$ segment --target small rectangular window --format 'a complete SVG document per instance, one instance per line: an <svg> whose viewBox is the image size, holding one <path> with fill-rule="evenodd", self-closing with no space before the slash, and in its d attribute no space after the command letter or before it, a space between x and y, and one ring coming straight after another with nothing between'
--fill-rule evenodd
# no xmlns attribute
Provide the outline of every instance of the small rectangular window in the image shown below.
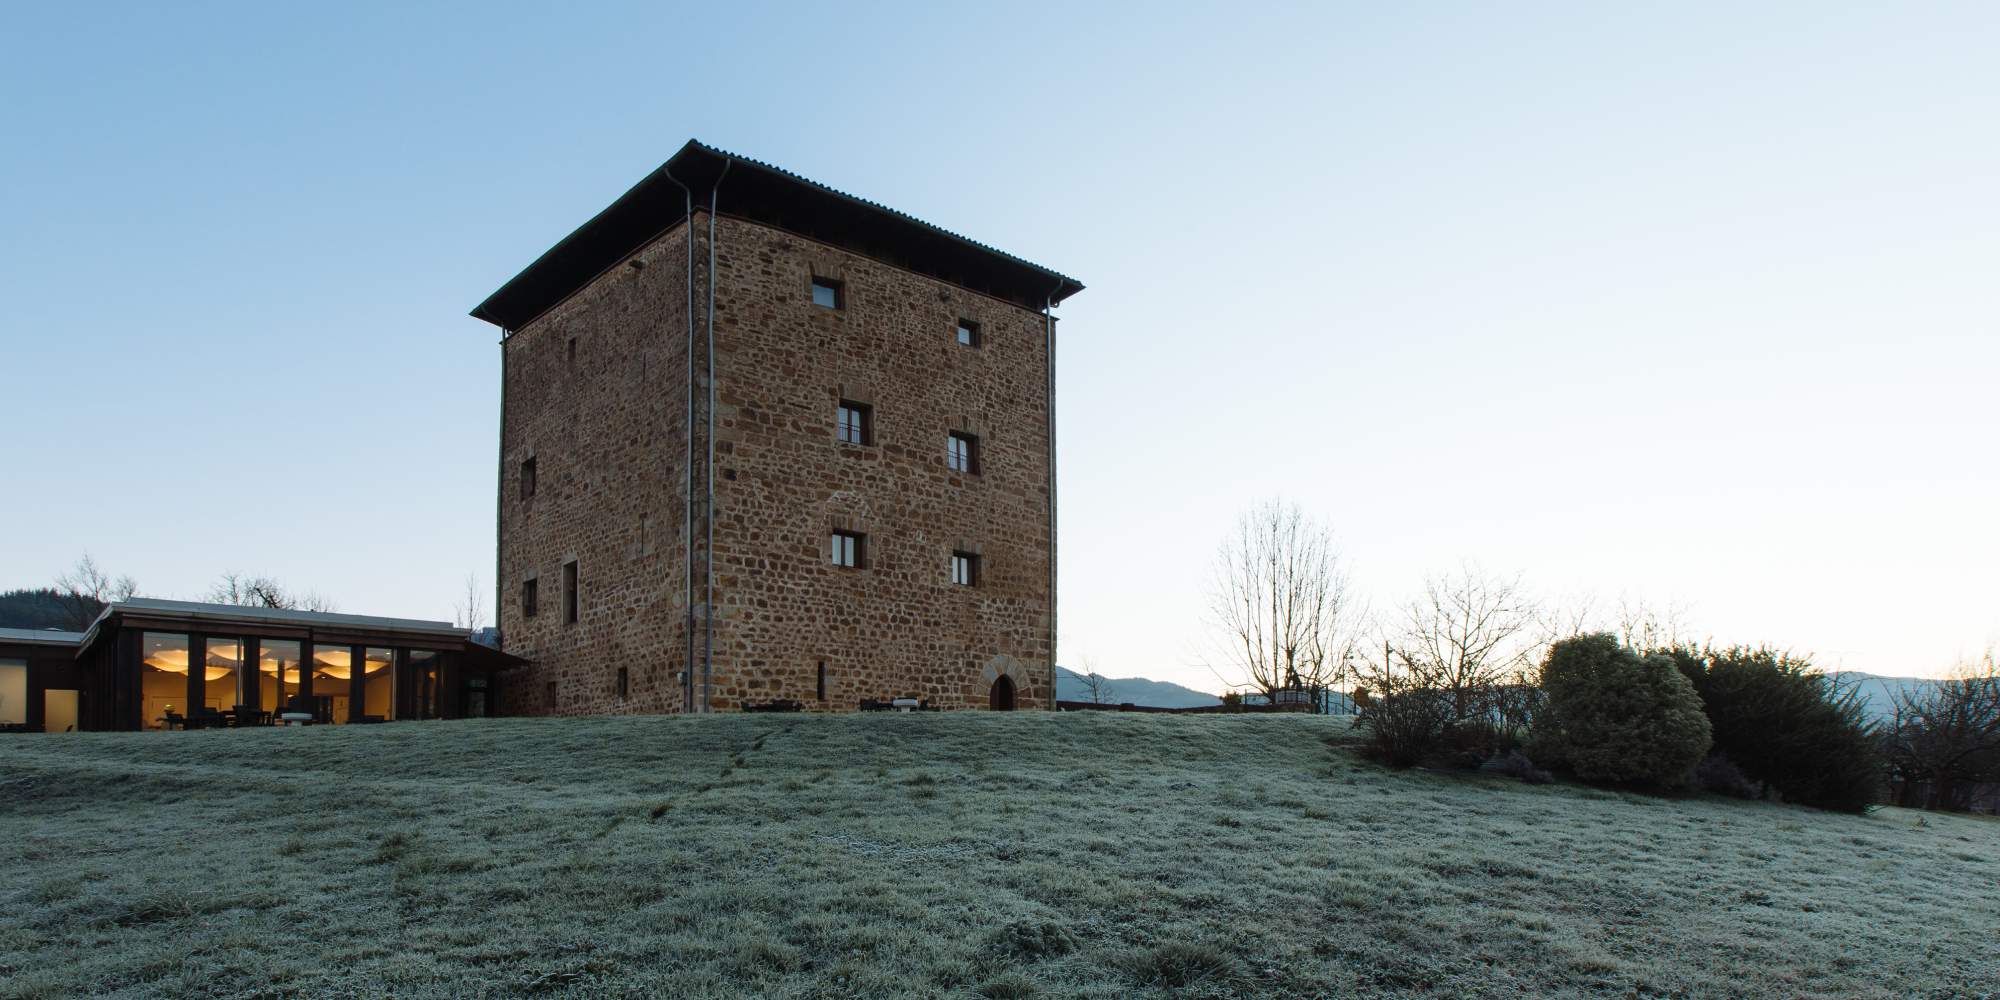
<svg viewBox="0 0 2000 1000"><path fill-rule="evenodd" d="M948 469L975 475L978 471L977 438L973 435L960 432L949 432L948 437Z"/></svg>
<svg viewBox="0 0 2000 1000"><path fill-rule="evenodd" d="M830 554L832 565L847 568L860 568L865 565L866 551L865 553L866 536L858 533L839 531L834 531L831 536Z"/></svg>
<svg viewBox="0 0 2000 1000"><path fill-rule="evenodd" d="M837 310L844 308L844 286L841 281L815 276L812 280L812 303L816 306Z"/></svg>
<svg viewBox="0 0 2000 1000"><path fill-rule="evenodd" d="M565 564L563 568L563 583L564 621L567 625L579 622L579 581L578 566L576 562L572 561Z"/></svg>
<svg viewBox="0 0 2000 1000"><path fill-rule="evenodd" d="M524 617L532 618L536 616L538 603L538 580L530 578L523 581L521 589L521 610Z"/></svg>
<svg viewBox="0 0 2000 1000"><path fill-rule="evenodd" d="M535 495L537 487L537 463L535 458L529 457L521 462L520 469L520 492L523 500L530 499Z"/></svg>
<svg viewBox="0 0 2000 1000"><path fill-rule="evenodd" d="M843 400L839 404L837 410L837 439L843 443L866 445L872 442L871 414L868 406Z"/></svg>
<svg viewBox="0 0 2000 1000"><path fill-rule="evenodd" d="M963 552L953 552L951 560L951 576L953 585L968 586L977 586L979 555Z"/></svg>
<svg viewBox="0 0 2000 1000"><path fill-rule="evenodd" d="M629 678L628 667L619 667L617 673L617 696L621 701L627 698L629 693Z"/></svg>
<svg viewBox="0 0 2000 1000"><path fill-rule="evenodd" d="M960 318L957 324L956 336L957 342L961 345L969 347L979 347L981 342L980 326L977 322Z"/></svg>
<svg viewBox="0 0 2000 1000"><path fill-rule="evenodd" d="M567 339L566 350L566 358L569 365L574 366L577 355L577 338L571 337Z"/></svg>

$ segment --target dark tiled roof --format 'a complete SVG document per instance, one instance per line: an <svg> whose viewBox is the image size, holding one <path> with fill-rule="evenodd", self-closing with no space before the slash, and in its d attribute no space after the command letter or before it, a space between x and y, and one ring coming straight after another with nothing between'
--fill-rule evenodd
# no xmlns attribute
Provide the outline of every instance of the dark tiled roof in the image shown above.
<svg viewBox="0 0 2000 1000"><path fill-rule="evenodd" d="M1079 281L878 204L831 188L772 165L690 141L679 152L477 306L470 314L512 331L521 328L654 239L686 215L686 184L700 207L712 189L719 191L718 212L797 233L1034 309L1062 300L1084 288Z"/></svg>

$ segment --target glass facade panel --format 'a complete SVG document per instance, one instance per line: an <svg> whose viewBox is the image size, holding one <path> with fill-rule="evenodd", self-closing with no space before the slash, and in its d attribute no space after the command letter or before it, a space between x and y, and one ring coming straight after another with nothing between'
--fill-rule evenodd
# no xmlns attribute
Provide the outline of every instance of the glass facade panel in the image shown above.
<svg viewBox="0 0 2000 1000"><path fill-rule="evenodd" d="M342 725L348 722L351 697L351 688L354 666L352 649L345 645L316 644L314 648L312 684L315 704L314 711L316 719Z"/></svg>
<svg viewBox="0 0 2000 1000"><path fill-rule="evenodd" d="M18 659L0 659L0 725L25 725L27 718L27 704L28 690L26 661Z"/></svg>
<svg viewBox="0 0 2000 1000"><path fill-rule="evenodd" d="M439 668L439 654L430 651L412 650L409 654L412 678L417 686L417 718L432 719L441 717L441 700Z"/></svg>
<svg viewBox="0 0 2000 1000"><path fill-rule="evenodd" d="M360 715L370 720L389 721L395 719L394 704L394 654L392 649L382 648L367 648L364 654L364 695Z"/></svg>
<svg viewBox="0 0 2000 1000"><path fill-rule="evenodd" d="M141 727L148 729L163 729L171 724L178 726L187 713L189 686L189 638L188 634L144 632L141 637L140 658Z"/></svg>
<svg viewBox="0 0 2000 1000"><path fill-rule="evenodd" d="M262 710L270 712L281 712L300 692L300 643L293 640L266 640L259 641L259 662Z"/></svg>
<svg viewBox="0 0 2000 1000"><path fill-rule="evenodd" d="M488 685L486 677L473 676L466 679L465 701L463 717L470 719L483 718L487 717ZM621 676L625 669L621 668Z"/></svg>
<svg viewBox="0 0 2000 1000"><path fill-rule="evenodd" d="M45 695L44 731L51 733L71 732L77 729L79 722L79 691L71 689L47 689Z"/></svg>
<svg viewBox="0 0 2000 1000"><path fill-rule="evenodd" d="M218 712L229 713L242 703L244 645L242 639L206 637L203 707Z"/></svg>

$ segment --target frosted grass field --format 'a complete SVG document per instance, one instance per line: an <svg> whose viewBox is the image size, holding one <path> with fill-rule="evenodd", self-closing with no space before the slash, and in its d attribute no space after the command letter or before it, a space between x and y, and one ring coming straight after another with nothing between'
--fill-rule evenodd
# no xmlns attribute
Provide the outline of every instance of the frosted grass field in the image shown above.
<svg viewBox="0 0 2000 1000"><path fill-rule="evenodd" d="M1864 818L1709 798L1674 800L1482 777L1388 772L1351 755L1344 723L1321 717L971 714L474 721L287 730L12 737L0 748L0 996L1337 997L2000 997L2000 821L1886 809Z"/></svg>

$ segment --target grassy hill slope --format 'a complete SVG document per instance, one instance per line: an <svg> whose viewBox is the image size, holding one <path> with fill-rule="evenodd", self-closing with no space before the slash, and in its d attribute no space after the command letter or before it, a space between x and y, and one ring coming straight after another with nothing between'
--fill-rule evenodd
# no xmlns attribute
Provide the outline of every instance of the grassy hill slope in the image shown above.
<svg viewBox="0 0 2000 1000"><path fill-rule="evenodd" d="M1340 750L1341 722L1301 716L961 715L494 721L289 730L30 737L0 740L0 995L614 995L842 997L1408 996L1951 997L2000 989L2000 822L1888 810L1859 818L1714 799L1675 801L1587 789L1380 770Z"/></svg>

